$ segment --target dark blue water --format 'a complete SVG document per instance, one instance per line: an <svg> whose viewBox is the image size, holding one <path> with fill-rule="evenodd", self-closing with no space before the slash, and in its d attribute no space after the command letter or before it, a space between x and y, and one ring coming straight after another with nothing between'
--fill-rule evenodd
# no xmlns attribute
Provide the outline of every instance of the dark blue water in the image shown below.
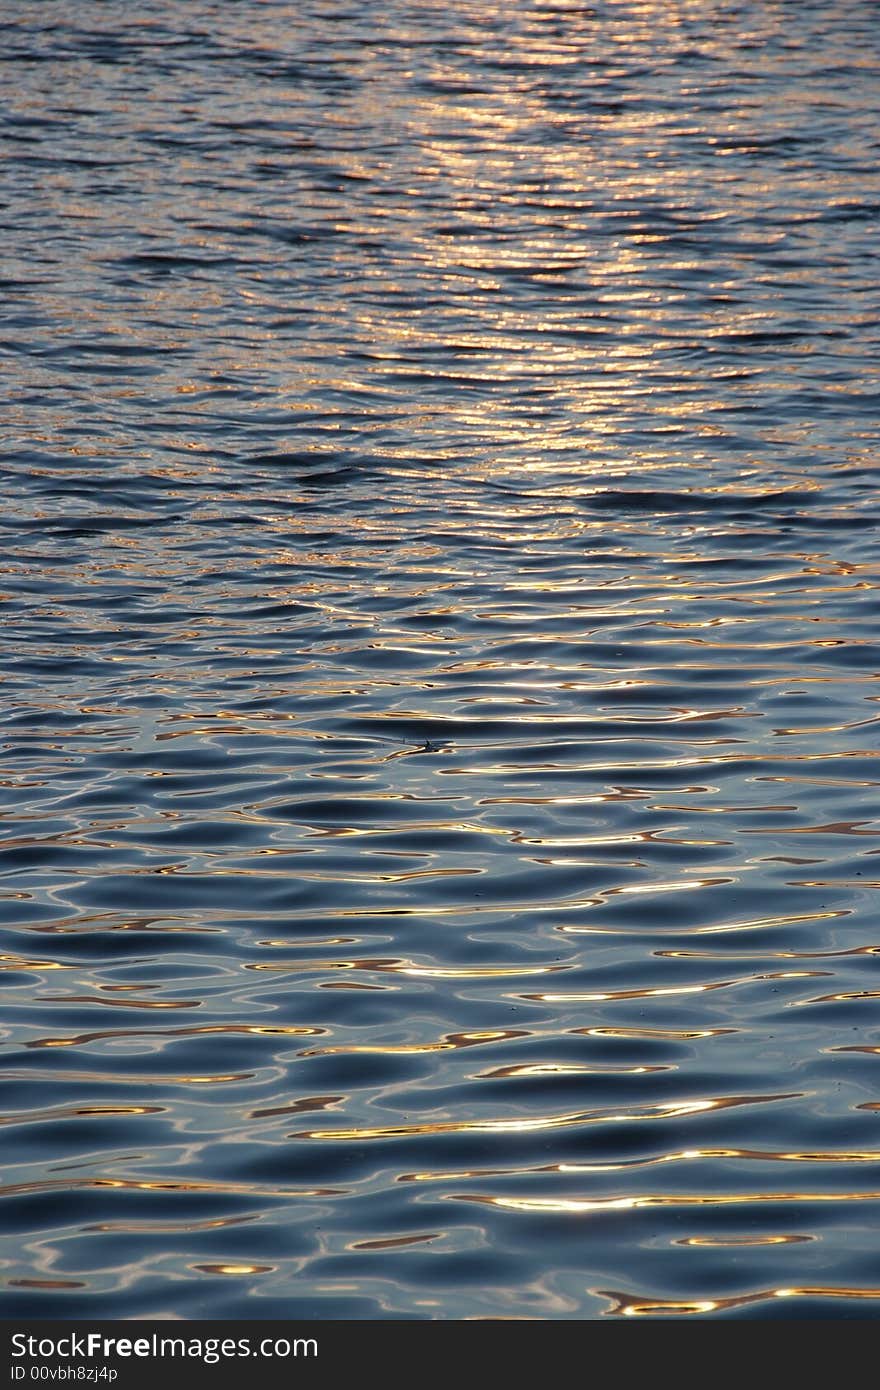
<svg viewBox="0 0 880 1390"><path fill-rule="evenodd" d="M343 1317L876 1316L880 1308L880 1025L877 454L880 23L871 0L483 2L20 0L2 12L3 155L2 752L3 1175L0 1260L5 1316Z"/></svg>

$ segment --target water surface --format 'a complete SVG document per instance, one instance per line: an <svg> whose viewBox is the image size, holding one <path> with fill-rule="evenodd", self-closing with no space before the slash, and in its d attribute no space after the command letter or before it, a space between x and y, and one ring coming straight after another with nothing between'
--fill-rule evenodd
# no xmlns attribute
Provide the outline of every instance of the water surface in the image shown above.
<svg viewBox="0 0 880 1390"><path fill-rule="evenodd" d="M1 1264L6 1316L418 1318L875 1317L879 1309L880 1123L877 746L878 7L865 2L443 3L20 2L2 18L4 415L0 571L5 640L2 674L3 1180Z"/></svg>

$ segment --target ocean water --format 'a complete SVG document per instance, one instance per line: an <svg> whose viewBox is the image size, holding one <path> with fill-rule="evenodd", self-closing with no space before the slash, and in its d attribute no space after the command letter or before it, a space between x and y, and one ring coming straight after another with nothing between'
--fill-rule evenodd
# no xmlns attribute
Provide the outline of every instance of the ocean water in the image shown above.
<svg viewBox="0 0 880 1390"><path fill-rule="evenodd" d="M2 776L2 1307L5 1316L400 1318L876 1317L880 1311L880 1024L877 453L880 12L872 0L607 0L214 2L17 0L0 14L2 115Z"/></svg>

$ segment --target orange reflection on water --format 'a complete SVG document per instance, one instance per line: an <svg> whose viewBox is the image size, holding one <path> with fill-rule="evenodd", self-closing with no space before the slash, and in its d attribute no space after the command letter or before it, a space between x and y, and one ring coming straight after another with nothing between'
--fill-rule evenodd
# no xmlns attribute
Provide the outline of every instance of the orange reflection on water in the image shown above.
<svg viewBox="0 0 880 1390"><path fill-rule="evenodd" d="M555 1171L567 1173L601 1171L628 1171L663 1164L683 1161L729 1159L767 1162L849 1163L858 1162L880 1162L880 1150L848 1150L782 1151L713 1147L681 1150L642 1159L635 1159L599 1164L585 1164L566 1162L526 1171Z"/></svg>
<svg viewBox="0 0 880 1390"><path fill-rule="evenodd" d="M675 1070L673 1065L653 1065L605 1067L582 1064L539 1064L514 1064L476 1073L477 1079L501 1079L523 1077L547 1077L577 1075L636 1075Z"/></svg>
<svg viewBox="0 0 880 1390"><path fill-rule="evenodd" d="M145 1073L139 1072L137 1076L137 1086L156 1085L160 1086L225 1084L253 1079L255 1072L194 1075L167 1073ZM107 1083L107 1072L78 1070L50 1071L41 1068L38 1072L27 1072L11 1071L6 1074L11 1079L28 1079L36 1075L43 1079L53 1081L57 1080Z"/></svg>
<svg viewBox="0 0 880 1390"><path fill-rule="evenodd" d="M368 991L394 991L397 987L391 985L369 984L362 982L338 980L340 981L325 981L318 984L318 989L327 990Z"/></svg>
<svg viewBox="0 0 880 1390"><path fill-rule="evenodd" d="M745 1206L758 1204L875 1202L880 1200L880 1191L841 1193L790 1192L776 1193L690 1194L651 1194L598 1198L533 1198L463 1193L444 1194L448 1200L468 1202L533 1214L562 1213L576 1214L607 1211L675 1207Z"/></svg>
<svg viewBox="0 0 880 1390"><path fill-rule="evenodd" d="M303 1097L286 1105L256 1109L248 1112L248 1118L258 1118L271 1117L277 1115L330 1110L347 1098L342 1094L317 1096Z"/></svg>
<svg viewBox="0 0 880 1390"><path fill-rule="evenodd" d="M818 971L792 971L788 972L776 972L742 977L730 980L709 982L701 984L671 987L660 987L601 992L555 994L545 993L524 994L517 997L532 1001L555 1003L590 1002L666 996L699 993L768 980L805 978L828 975L832 972Z"/></svg>
<svg viewBox="0 0 880 1390"><path fill-rule="evenodd" d="M793 1001L790 1007L798 1007L835 1002L850 1002L868 999L880 998L880 991L861 990L857 991L835 993L804 1000Z"/></svg>
<svg viewBox="0 0 880 1390"><path fill-rule="evenodd" d="M819 1151L811 1152L755 1150L711 1147L680 1150L644 1158L590 1163L565 1161L548 1164L414 1172L398 1175L397 1182L432 1182L503 1176L512 1177L541 1174L569 1175L581 1173L630 1172L661 1165L708 1160L728 1159L765 1162L793 1162L850 1164L854 1162L880 1163L880 1150Z"/></svg>
<svg viewBox="0 0 880 1390"><path fill-rule="evenodd" d="M242 968L253 971L286 973L306 973L333 970L358 970L429 978L458 979L502 978L553 973L572 968L566 965L507 967L445 967L420 965L405 959L362 958L357 960L284 961L247 963Z"/></svg>
<svg viewBox="0 0 880 1390"><path fill-rule="evenodd" d="M654 1299L608 1290L595 1290L595 1294L612 1300L612 1306L605 1310L609 1315L650 1316L660 1314L700 1315L721 1312L774 1298L810 1297L823 1298L880 1299L880 1288L863 1288L820 1286L806 1286L763 1290L733 1297L697 1300L672 1300Z"/></svg>
<svg viewBox="0 0 880 1390"><path fill-rule="evenodd" d="M627 1123L678 1118L746 1105L766 1103L800 1097L801 1092L767 1095L748 1095L669 1102L637 1107L625 1112L613 1112L602 1110L584 1110L548 1116L535 1116L528 1118L449 1120L421 1123L333 1130L301 1131L285 1136L291 1139L311 1139L323 1141L355 1141L435 1134L472 1132L493 1133L522 1133L590 1124Z"/></svg>
<svg viewBox="0 0 880 1390"><path fill-rule="evenodd" d="M30 959L12 954L2 954L0 958L0 970L18 971L33 970L64 970L73 969L74 966L53 961L38 959Z"/></svg>
<svg viewBox="0 0 880 1390"><path fill-rule="evenodd" d="M443 1232L432 1232L428 1233L360 1241L349 1244L346 1248L353 1250L381 1250L398 1248L430 1242L441 1237Z"/></svg>
<svg viewBox="0 0 880 1390"><path fill-rule="evenodd" d="M750 957L757 959L787 960L792 959L825 959L880 954L880 946L864 946L835 950L794 951L790 950L758 950L750 951ZM738 955L730 952L718 951L682 950L658 950L651 953L662 958L695 958L717 960L739 959Z"/></svg>
<svg viewBox="0 0 880 1390"><path fill-rule="evenodd" d="M136 1234L171 1234L179 1232L194 1232L214 1230L249 1223L257 1219L254 1215L239 1215L198 1220L187 1218L178 1221L170 1220L128 1220L106 1221L83 1227L85 1231L100 1233Z"/></svg>
<svg viewBox="0 0 880 1390"><path fill-rule="evenodd" d="M601 1037L612 1037L630 1039L644 1038L670 1040L696 1040L719 1036L731 1035L742 1031L734 1028L678 1029L597 1026L571 1029L572 1034Z"/></svg>
<svg viewBox="0 0 880 1390"><path fill-rule="evenodd" d="M81 1004L128 1008L160 1010L197 1008L202 1006L203 1001L199 999L170 1001L153 1000L130 996L123 998L110 998L87 995L43 995L44 1002L56 1002L64 1004Z"/></svg>
<svg viewBox="0 0 880 1390"><path fill-rule="evenodd" d="M36 1193L75 1190L118 1190L199 1193L222 1195L274 1196L289 1198L333 1197L347 1195L349 1189L324 1187L320 1188L289 1188L247 1183L222 1181L128 1179L104 1177L87 1178L51 1179L0 1185L0 1197Z"/></svg>
<svg viewBox="0 0 880 1390"><path fill-rule="evenodd" d="M197 1026L173 1029L127 1029L98 1031L80 1034L69 1038L51 1037L30 1040L23 1045L29 1048L73 1047L99 1040L144 1037L180 1037L219 1034L282 1035L297 1036L315 1036L325 1034L327 1030L320 1027L299 1026L230 1024Z"/></svg>
<svg viewBox="0 0 880 1390"><path fill-rule="evenodd" d="M765 827L753 826L751 833L755 835L784 835L788 836L808 834L818 834L822 835L841 834L876 838L879 833L877 829L862 829L861 827L872 824L868 819L863 821L840 821L801 827L785 826ZM828 732L833 730L787 730L776 732L797 733Z"/></svg>
<svg viewBox="0 0 880 1390"><path fill-rule="evenodd" d="M819 1238L815 1235L797 1234L781 1234L777 1235L749 1235L722 1237L706 1236L695 1236L678 1239L675 1243L686 1246L718 1248L731 1248L759 1246L774 1246L815 1241Z"/></svg>
<svg viewBox="0 0 880 1390"><path fill-rule="evenodd" d="M447 1034L441 1040L424 1043L400 1044L343 1044L304 1050L298 1054L302 1057L341 1054L410 1055L464 1048L531 1036L528 1030L519 1029L509 1030L488 1030Z"/></svg>
<svg viewBox="0 0 880 1390"><path fill-rule="evenodd" d="M0 1116L0 1125L13 1125L72 1118L100 1117L130 1115L152 1115L166 1112L166 1106L113 1105L86 1105L84 1106L64 1106L39 1110L18 1112Z"/></svg>

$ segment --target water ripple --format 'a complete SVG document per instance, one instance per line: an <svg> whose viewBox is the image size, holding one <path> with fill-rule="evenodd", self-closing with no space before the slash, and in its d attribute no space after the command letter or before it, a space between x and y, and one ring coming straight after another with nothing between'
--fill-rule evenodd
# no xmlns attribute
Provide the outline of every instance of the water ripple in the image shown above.
<svg viewBox="0 0 880 1390"><path fill-rule="evenodd" d="M7 641L0 684L0 969L4 991L0 1120L9 1134L0 1267L10 1317L514 1318L876 1316L878 889L876 446L877 23L873 6L649 3L363 4L82 3L52 7L22 0L4 22L4 368L0 595Z"/></svg>

